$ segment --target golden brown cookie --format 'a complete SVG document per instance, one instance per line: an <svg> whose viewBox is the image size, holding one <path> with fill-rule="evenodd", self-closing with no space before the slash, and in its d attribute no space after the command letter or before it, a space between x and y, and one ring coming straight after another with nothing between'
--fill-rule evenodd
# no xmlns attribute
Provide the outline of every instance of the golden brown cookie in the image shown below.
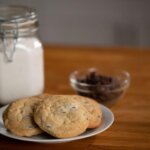
<svg viewBox="0 0 150 150"><path fill-rule="evenodd" d="M35 96L18 100L13 102L8 106L3 115L3 119L5 127L14 134L18 136L30 136L39 134L43 132L35 123L33 119L33 110L40 101L47 98L50 95L48 94L41 94L43 95Z"/></svg>
<svg viewBox="0 0 150 150"><path fill-rule="evenodd" d="M72 98L72 99L79 101L80 102L81 102L82 105L88 110L89 114L89 124L88 128L95 128L99 126L101 122L102 118L102 112L98 103L94 100L86 97L75 95L71 96Z"/></svg>
<svg viewBox="0 0 150 150"><path fill-rule="evenodd" d="M69 97L65 95L50 95L49 98L41 102L36 108L34 114L34 119L41 129L53 136L59 138L67 138L76 136L84 132L87 128L89 124L88 116L87 113L88 113L86 109L78 101L74 100L73 100Z"/></svg>

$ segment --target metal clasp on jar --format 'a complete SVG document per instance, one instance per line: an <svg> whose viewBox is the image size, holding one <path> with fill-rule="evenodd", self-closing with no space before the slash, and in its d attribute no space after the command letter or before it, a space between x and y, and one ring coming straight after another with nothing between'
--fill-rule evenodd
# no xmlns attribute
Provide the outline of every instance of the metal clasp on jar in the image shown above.
<svg viewBox="0 0 150 150"><path fill-rule="evenodd" d="M15 23L16 28L15 28L12 30L3 29L2 24L0 26L0 36L2 43L2 48L1 52L3 52L5 60L8 62L12 62L13 60L14 55L16 48L17 41L18 37L18 23Z"/></svg>

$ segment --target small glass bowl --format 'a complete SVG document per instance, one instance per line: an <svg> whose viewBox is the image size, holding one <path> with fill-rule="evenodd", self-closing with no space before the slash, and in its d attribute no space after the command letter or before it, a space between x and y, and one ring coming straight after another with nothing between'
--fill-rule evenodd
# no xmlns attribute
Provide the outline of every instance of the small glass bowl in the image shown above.
<svg viewBox="0 0 150 150"><path fill-rule="evenodd" d="M74 71L70 76L70 82L71 86L79 95L88 97L92 98L105 105L110 106L113 104L123 96L130 84L130 74L126 71L119 71L105 72L101 70L101 71L95 68L90 68L90 69L78 71ZM91 77L89 78L95 78L96 81L96 76L102 76L100 77L102 81L102 82L106 82L102 84L102 83L99 82L97 83L89 83L85 82L90 74ZM106 79L102 79L103 78L108 78ZM93 80L92 82L95 80L91 79ZM97 80L99 80L98 78Z"/></svg>

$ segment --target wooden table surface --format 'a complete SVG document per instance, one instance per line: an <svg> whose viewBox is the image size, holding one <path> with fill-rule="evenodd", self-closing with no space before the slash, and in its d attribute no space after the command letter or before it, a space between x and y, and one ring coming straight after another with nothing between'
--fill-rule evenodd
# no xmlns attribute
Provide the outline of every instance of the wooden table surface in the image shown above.
<svg viewBox="0 0 150 150"><path fill-rule="evenodd" d="M111 108L115 116L115 121L113 125L106 131L98 135L89 138L67 143L57 144L41 144L37 143L25 142L7 138L1 135L0 136L0 150L6 149L17 150L21 149L22 150L28 149L29 150L65 150L69 149L74 150L76 149L89 150L149 150L150 148L150 51L144 50L138 50L130 48L101 48L71 47L45 46L45 92L55 93L62 94L74 94L74 92L71 88L69 84L69 74L73 71L77 69L81 69L91 67L101 67L107 70L122 69L128 70L131 74L131 85L124 97L117 103Z"/></svg>

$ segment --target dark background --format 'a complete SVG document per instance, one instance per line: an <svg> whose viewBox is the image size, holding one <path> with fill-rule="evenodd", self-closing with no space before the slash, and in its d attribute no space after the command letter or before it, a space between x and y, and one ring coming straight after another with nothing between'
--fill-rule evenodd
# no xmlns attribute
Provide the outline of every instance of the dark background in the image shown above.
<svg viewBox="0 0 150 150"><path fill-rule="evenodd" d="M0 5L7 4L18 4L30 6L36 8L38 12L40 25L40 32L41 38L44 43L62 45L77 45L112 46L123 46L146 47L150 47L150 0L24 0L0 0Z"/></svg>

